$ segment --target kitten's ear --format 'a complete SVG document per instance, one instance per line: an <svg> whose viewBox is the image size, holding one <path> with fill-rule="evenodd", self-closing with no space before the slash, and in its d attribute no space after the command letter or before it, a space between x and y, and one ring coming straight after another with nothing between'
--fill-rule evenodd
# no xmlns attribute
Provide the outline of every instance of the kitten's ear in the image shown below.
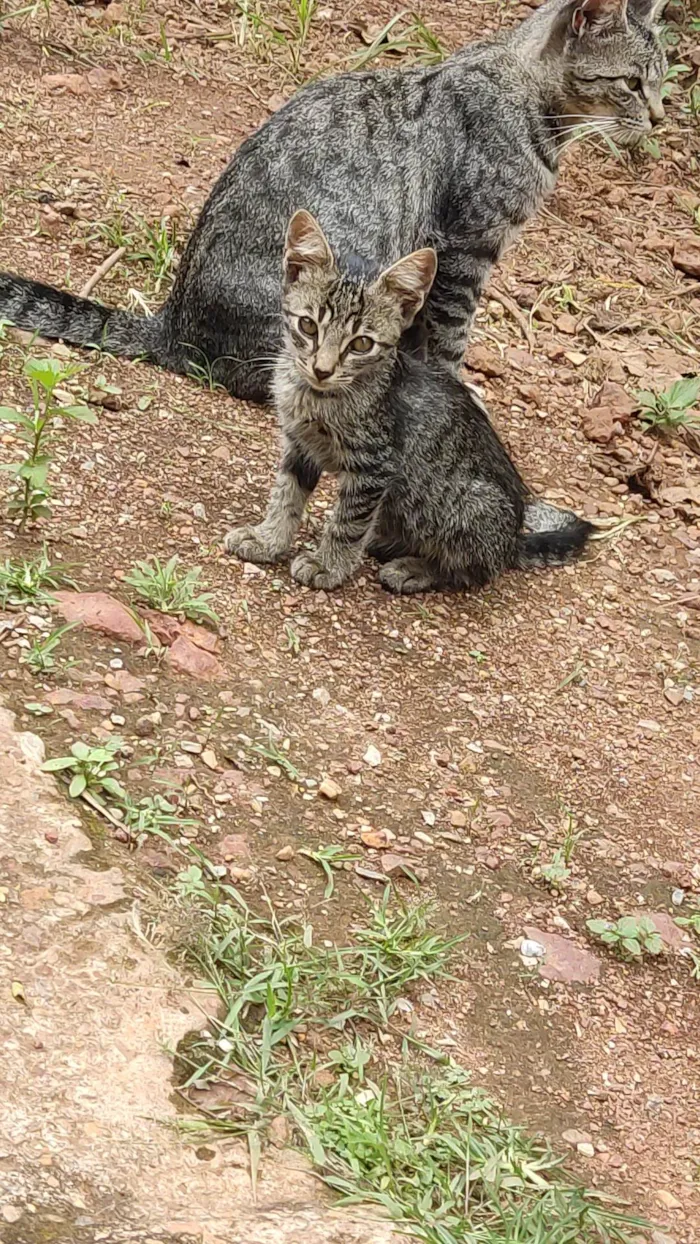
<svg viewBox="0 0 700 1244"><path fill-rule="evenodd" d="M406 327L411 323L423 305L433 283L437 269L437 253L431 248L426 248L417 251L403 258L381 274L375 283L375 288L383 290L399 303Z"/></svg>
<svg viewBox="0 0 700 1244"><path fill-rule="evenodd" d="M627 8L628 0L584 0L574 9L571 19L571 26L574 33L578 38L587 32L595 32L606 29L627 29Z"/></svg>
<svg viewBox="0 0 700 1244"><path fill-rule="evenodd" d="M304 269L332 269L334 265L333 255L323 232L314 217L308 211L300 210L293 215L287 230L283 262L285 279L289 285L295 283Z"/></svg>
<svg viewBox="0 0 700 1244"><path fill-rule="evenodd" d="M631 14L646 26L650 28L654 27L661 17L668 1L669 0L628 0L628 8Z"/></svg>

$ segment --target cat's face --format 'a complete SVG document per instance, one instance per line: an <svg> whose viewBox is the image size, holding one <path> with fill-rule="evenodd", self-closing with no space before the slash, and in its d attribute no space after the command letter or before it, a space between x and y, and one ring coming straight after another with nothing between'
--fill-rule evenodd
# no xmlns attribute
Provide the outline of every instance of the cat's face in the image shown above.
<svg viewBox="0 0 700 1244"><path fill-rule="evenodd" d="M346 389L362 375L393 356L401 336L422 306L435 276L437 257L432 249L420 250L401 260L372 281L340 273L323 232L310 213L299 211L293 217L288 229L284 255L283 316L286 346L299 377L317 391L326 393Z"/></svg>
<svg viewBox="0 0 700 1244"><path fill-rule="evenodd" d="M572 127L577 118L592 125L620 146L633 147L639 144L652 127L664 117L661 89L667 66L664 52L654 28L654 21L667 0L579 0L562 9L560 20L563 25L563 48L565 113Z"/></svg>

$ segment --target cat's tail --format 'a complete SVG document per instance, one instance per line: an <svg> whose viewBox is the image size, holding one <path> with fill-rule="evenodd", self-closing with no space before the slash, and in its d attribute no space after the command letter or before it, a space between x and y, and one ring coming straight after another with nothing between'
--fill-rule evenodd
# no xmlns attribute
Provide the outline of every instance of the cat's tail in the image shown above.
<svg viewBox="0 0 700 1244"><path fill-rule="evenodd" d="M592 525L579 517L572 511L558 508L542 501L531 499L525 505L524 527L517 539L516 566L521 569L529 569L566 564L574 560L585 547L594 529Z"/></svg>
<svg viewBox="0 0 700 1244"><path fill-rule="evenodd" d="M0 272L0 318L19 328L53 339L60 338L71 344L98 347L113 354L132 358L141 357L165 367L172 366L168 361L164 327L161 316L143 317L106 307L92 301L33 280Z"/></svg>

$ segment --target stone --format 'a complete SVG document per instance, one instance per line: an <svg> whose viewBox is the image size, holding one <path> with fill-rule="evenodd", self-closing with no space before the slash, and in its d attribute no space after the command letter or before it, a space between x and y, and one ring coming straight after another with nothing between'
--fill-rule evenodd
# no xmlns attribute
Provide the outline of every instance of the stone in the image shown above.
<svg viewBox="0 0 700 1244"><path fill-rule="evenodd" d="M276 854L276 858L280 861L287 862L293 859L295 855L294 847L288 844L281 848Z"/></svg>
<svg viewBox="0 0 700 1244"><path fill-rule="evenodd" d="M604 898L592 887L586 891L586 900L589 905L594 906L601 906L604 902Z"/></svg>
<svg viewBox="0 0 700 1244"><path fill-rule="evenodd" d="M199 680L206 681L224 677L224 671L217 657L212 654L201 649L181 634L169 649L166 658L169 665L174 671L186 674Z"/></svg>
<svg viewBox="0 0 700 1244"><path fill-rule="evenodd" d="M371 767L377 767L381 764L382 758L381 753L376 746L370 744L363 757L364 762Z"/></svg>
<svg viewBox="0 0 700 1244"><path fill-rule="evenodd" d="M691 277L700 278L700 242L689 236L676 242L672 259L675 267Z"/></svg>
<svg viewBox="0 0 700 1244"><path fill-rule="evenodd" d="M411 860L403 856L391 852L387 852L381 856L381 867L384 873L388 876L393 876L397 874L401 874L409 877L409 879L415 879L416 873L415 868Z"/></svg>
<svg viewBox="0 0 700 1244"><path fill-rule="evenodd" d="M660 1189L655 1194L656 1201L665 1209L682 1209L682 1203L675 1195L666 1189Z"/></svg>
<svg viewBox="0 0 700 1244"><path fill-rule="evenodd" d="M469 347L467 362L469 370L477 371L490 378L496 378L505 374L506 366L501 358L496 353L483 346L475 345Z"/></svg>
<svg viewBox="0 0 700 1244"><path fill-rule="evenodd" d="M467 825L467 818L465 814L458 810L450 812L450 824L455 828L465 828Z"/></svg>
<svg viewBox="0 0 700 1244"><path fill-rule="evenodd" d="M318 789L319 795L330 801L335 801L342 795L342 789L332 778L325 778L321 783Z"/></svg>
<svg viewBox="0 0 700 1244"><path fill-rule="evenodd" d="M676 924L674 918L666 912L649 913L648 918L652 920L665 945L671 950L679 950L688 944L688 940L682 929Z"/></svg>
<svg viewBox="0 0 700 1244"><path fill-rule="evenodd" d="M576 1145L577 1152L581 1155L588 1158L593 1158L595 1155L595 1150L593 1144L589 1142L581 1142Z"/></svg>
<svg viewBox="0 0 700 1244"><path fill-rule="evenodd" d="M142 738L151 737L155 732L155 723L150 715L146 715L137 719L134 726L134 730L137 736Z"/></svg>
<svg viewBox="0 0 700 1244"><path fill-rule="evenodd" d="M381 850L386 849L394 839L395 835L389 830L385 829L374 830L371 826L363 826L360 831L360 838L364 846L374 849Z"/></svg>
<svg viewBox="0 0 700 1244"><path fill-rule="evenodd" d="M616 420L623 422L629 420L637 408L637 402L627 392L621 384L607 380L601 387L596 394L592 404L592 408L605 408L611 410Z"/></svg>
<svg viewBox="0 0 700 1244"><path fill-rule="evenodd" d="M109 687L123 694L131 694L139 692L145 688L146 684L144 680L132 674L127 669L122 669L117 671L110 671L104 678L105 684Z"/></svg>
<svg viewBox="0 0 700 1244"><path fill-rule="evenodd" d="M131 642L143 642L143 632L130 611L117 599L102 591L83 593L63 590L54 592L58 610L66 622L75 622L113 637Z"/></svg>
<svg viewBox="0 0 700 1244"><path fill-rule="evenodd" d="M218 760L215 752L210 748L206 748L201 754L202 763L206 765L210 770L215 771L218 769Z"/></svg>
<svg viewBox="0 0 700 1244"><path fill-rule="evenodd" d="M546 952L544 962L539 965L538 972L544 978L556 982L588 984L599 980L601 962L592 952L580 948L572 941L556 934L549 933L533 926L526 926L525 931L527 938L542 944Z"/></svg>
<svg viewBox="0 0 700 1244"><path fill-rule="evenodd" d="M242 834L230 834L219 841L218 848L218 854L227 862L232 860L247 861L251 858L251 853L249 844L247 838Z"/></svg>
<svg viewBox="0 0 700 1244"><path fill-rule="evenodd" d="M45 698L48 703L54 706L71 705L77 709L110 712L113 703L105 697L94 693L82 693L66 688L60 688L47 693Z"/></svg>
<svg viewBox="0 0 700 1244"><path fill-rule="evenodd" d="M568 1129L562 1133L562 1138L564 1142L574 1148L581 1144L591 1144L591 1135L577 1129Z"/></svg>
<svg viewBox="0 0 700 1244"><path fill-rule="evenodd" d="M608 443L614 435L615 417L609 408L601 407L595 407L584 413L582 421L582 430L587 439L602 444Z"/></svg>

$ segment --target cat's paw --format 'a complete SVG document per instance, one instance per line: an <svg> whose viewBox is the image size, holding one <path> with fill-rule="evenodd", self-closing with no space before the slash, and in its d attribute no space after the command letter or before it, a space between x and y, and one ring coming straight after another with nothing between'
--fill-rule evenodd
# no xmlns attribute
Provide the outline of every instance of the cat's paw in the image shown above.
<svg viewBox="0 0 700 1244"><path fill-rule="evenodd" d="M275 562L281 559L284 555L270 548L260 533L260 527L244 526L233 529L226 534L224 541L224 547L226 552L233 555L246 562L257 564L265 564Z"/></svg>
<svg viewBox="0 0 700 1244"><path fill-rule="evenodd" d="M301 584L318 589L330 590L339 586L348 576L347 569L339 567L327 567L313 554L302 552L293 561L290 568L292 577Z"/></svg>
<svg viewBox="0 0 700 1244"><path fill-rule="evenodd" d="M381 567L378 577L380 582L384 588L396 594L414 594L426 591L435 586L434 577L428 568L419 559L405 558L392 561Z"/></svg>

